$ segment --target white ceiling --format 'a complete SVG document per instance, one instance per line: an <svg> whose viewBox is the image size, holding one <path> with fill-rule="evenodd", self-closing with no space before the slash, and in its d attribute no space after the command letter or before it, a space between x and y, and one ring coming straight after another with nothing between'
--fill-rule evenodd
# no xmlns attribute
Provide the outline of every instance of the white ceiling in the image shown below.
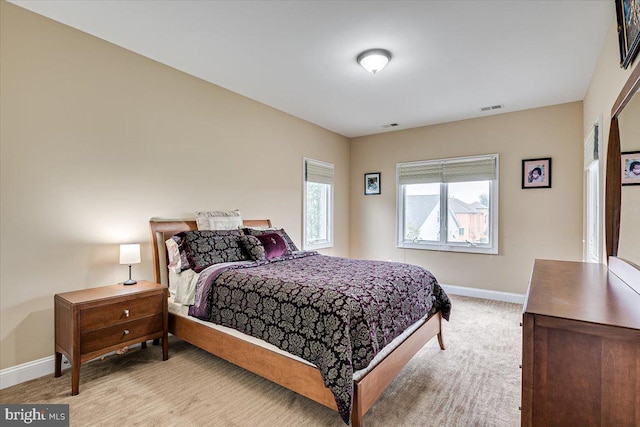
<svg viewBox="0 0 640 427"><path fill-rule="evenodd" d="M609 26L614 16L614 2L610 0L402 1L263 1L115 0L69 1L10 0L18 5L343 135L352 137L581 100L585 94ZM387 68L375 75L369 74L357 64L355 58L362 50L381 47L392 52L393 57ZM504 109L482 113L480 107L504 103ZM389 129L381 126L395 122L400 125Z"/></svg>

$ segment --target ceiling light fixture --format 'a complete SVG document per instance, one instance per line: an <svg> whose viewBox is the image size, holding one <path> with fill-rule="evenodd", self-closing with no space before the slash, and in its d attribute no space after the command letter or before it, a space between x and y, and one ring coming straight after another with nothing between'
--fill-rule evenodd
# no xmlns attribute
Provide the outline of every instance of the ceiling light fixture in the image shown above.
<svg viewBox="0 0 640 427"><path fill-rule="evenodd" d="M357 57L357 62L366 70L373 74L375 74L384 68L390 60L392 56L388 50L382 49L371 49L363 52Z"/></svg>

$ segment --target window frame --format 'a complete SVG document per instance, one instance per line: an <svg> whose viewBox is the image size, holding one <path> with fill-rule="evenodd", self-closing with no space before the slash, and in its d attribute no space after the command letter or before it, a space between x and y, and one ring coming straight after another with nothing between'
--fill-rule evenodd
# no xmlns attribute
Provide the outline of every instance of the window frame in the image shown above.
<svg viewBox="0 0 640 427"><path fill-rule="evenodd" d="M334 192L335 184L334 175L328 189L329 194L327 198L327 218L326 222L327 234L328 239L319 241L309 242L307 240L307 163L313 163L319 166L327 167L332 169L333 174L335 174L335 167L333 163L326 162L306 157L303 157L303 166L302 177L303 187L302 200L303 204L302 215L302 246L303 250L316 250L334 247L333 231L334 227Z"/></svg>
<svg viewBox="0 0 640 427"><path fill-rule="evenodd" d="M397 248L471 253L495 255L499 253L499 234L498 230L499 218L499 154L489 154L484 155L406 162L396 163L397 210L396 215L396 244ZM495 159L495 176L489 187L489 209L488 220L490 228L490 244L475 244L459 242L448 242L448 183L440 182L440 237L440 241L404 241L404 217L405 185L400 183L400 170L402 165L412 165L460 162L490 158Z"/></svg>

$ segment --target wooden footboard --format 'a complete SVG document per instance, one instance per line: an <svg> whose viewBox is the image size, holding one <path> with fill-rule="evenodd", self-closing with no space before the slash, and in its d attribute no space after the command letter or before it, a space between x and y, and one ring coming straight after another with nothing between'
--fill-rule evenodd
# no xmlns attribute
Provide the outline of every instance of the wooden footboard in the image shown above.
<svg viewBox="0 0 640 427"><path fill-rule="evenodd" d="M256 345L184 317L169 314L169 332L178 337L221 358L326 406L337 411L335 399L330 390L324 386L319 370L313 366Z"/></svg>
<svg viewBox="0 0 640 427"><path fill-rule="evenodd" d="M355 396L352 414L352 426L362 426L362 418L386 388L409 361L424 345L437 335L441 349L444 349L441 332L442 317L440 311L433 315L419 328L414 332L362 379L354 384L354 392Z"/></svg>
<svg viewBox="0 0 640 427"><path fill-rule="evenodd" d="M248 342L210 327L191 319L170 314L169 319L169 332L178 337L221 358L337 411L334 395L325 387L319 370L313 366ZM442 317L439 311L428 319L364 377L355 383L351 425L358 427L363 426L363 417L386 388L414 355L433 337L438 336L441 348L444 349L441 332Z"/></svg>

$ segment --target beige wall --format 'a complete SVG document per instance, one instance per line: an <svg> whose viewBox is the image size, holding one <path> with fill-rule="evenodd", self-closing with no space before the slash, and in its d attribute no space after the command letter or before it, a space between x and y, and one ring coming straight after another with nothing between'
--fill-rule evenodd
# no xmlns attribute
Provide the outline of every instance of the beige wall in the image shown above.
<svg viewBox="0 0 640 427"><path fill-rule="evenodd" d="M324 252L337 255L348 255L349 145L348 139L78 31L1 1L0 115L1 127L1 192L0 369L53 355L53 294L125 280L128 267L118 265L118 243L143 242L143 263L133 267L134 278L152 279L148 224L149 217L191 217L194 211L239 208L246 218L271 218L274 224L285 227L295 242L300 243L302 198L302 156L335 163L335 248Z"/></svg>
<svg viewBox="0 0 640 427"><path fill-rule="evenodd" d="M143 242L143 264L134 267L134 278L152 278L147 224L149 217L184 217L197 210L241 208L246 218L268 217L288 230L298 244L301 236L301 180L303 155L336 164L336 247L327 254L405 261L422 265L432 270L443 283L518 293L525 292L533 258L581 259L582 141L596 118L602 116L606 144L610 108L631 70L620 70L614 21L611 26L584 102L580 102L360 138L350 141L338 135L12 5L0 0L0 140L1 144L0 351L0 369L53 355L53 297L54 293L118 282L126 276L126 267L117 265L118 243ZM402 161L481 154L500 153L500 254L493 256L399 249L395 248L395 163ZM553 156L553 188L548 190L520 190L520 171L522 158ZM363 173L382 171L382 196L363 196Z"/></svg>
<svg viewBox="0 0 640 427"><path fill-rule="evenodd" d="M600 163L602 180L601 194L605 195L604 182L607 149L610 124L611 110L615 101L634 68L640 65L640 59L637 57L633 64L625 70L618 65L620 60L617 33L617 25L615 17L611 23L590 84L583 103L584 111L584 133L586 137L594 122L600 117L602 122L602 159ZM634 239L629 232L635 232L634 236L638 235L640 227L637 226L639 193L638 187L622 187L623 203L621 217L621 228L623 240L620 247L620 255L636 261L640 258L637 244L629 243L629 238ZM640 150L640 144L636 138L635 143L631 143L623 136L630 130L622 128L620 133L624 139L621 143L622 151L629 151ZM605 233L603 228L602 235L602 254L606 253L605 246ZM601 216L604 217L604 203L602 203Z"/></svg>
<svg viewBox="0 0 640 427"><path fill-rule="evenodd" d="M351 141L351 236L350 257L387 259L418 264L430 269L441 283L525 294L533 260L537 258L581 260L582 199L582 102L561 105L363 137ZM500 159L499 255L487 255L396 248L396 163L401 162L485 154L499 153ZM552 189L521 189L521 159L552 156ZM363 173L381 171L382 194L378 196L363 196Z"/></svg>

